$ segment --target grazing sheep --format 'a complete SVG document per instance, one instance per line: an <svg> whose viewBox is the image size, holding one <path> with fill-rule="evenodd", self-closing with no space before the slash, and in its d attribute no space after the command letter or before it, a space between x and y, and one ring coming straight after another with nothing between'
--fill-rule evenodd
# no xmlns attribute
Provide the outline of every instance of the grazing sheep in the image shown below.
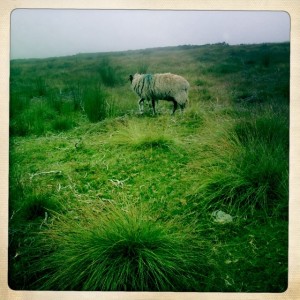
<svg viewBox="0 0 300 300"><path fill-rule="evenodd" d="M155 101L162 100L172 101L174 105L173 108L172 114L174 114L178 106L183 110L188 99L188 90L190 85L187 80L180 76L169 73L165 73L163 74L140 74L130 75L129 78L130 79L132 88L137 94L140 98L139 105L141 113L143 113L143 105L145 100L152 103L153 114L155 114Z"/></svg>

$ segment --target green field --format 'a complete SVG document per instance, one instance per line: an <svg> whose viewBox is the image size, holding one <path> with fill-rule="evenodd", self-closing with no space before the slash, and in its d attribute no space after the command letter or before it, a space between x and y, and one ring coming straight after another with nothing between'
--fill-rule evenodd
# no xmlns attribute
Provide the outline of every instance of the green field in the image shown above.
<svg viewBox="0 0 300 300"><path fill-rule="evenodd" d="M228 46L224 44L170 47L111 53L95 53L44 59L12 60L10 70L10 164L9 187L9 286L16 290L159 291L242 292L282 292L286 290L288 277L289 90L290 62L290 43ZM144 73L171 72L185 77L190 82L189 102L184 112L170 115L172 104L163 100L158 103L157 115L153 116L149 107L140 116L137 103L138 97L130 88L129 75L137 72ZM221 222L215 216L220 211L227 214L229 222Z"/></svg>

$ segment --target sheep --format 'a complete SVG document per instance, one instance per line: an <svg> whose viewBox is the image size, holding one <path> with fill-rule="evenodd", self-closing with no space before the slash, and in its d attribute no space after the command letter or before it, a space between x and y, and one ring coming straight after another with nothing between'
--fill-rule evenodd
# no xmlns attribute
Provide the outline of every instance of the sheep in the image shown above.
<svg viewBox="0 0 300 300"><path fill-rule="evenodd" d="M130 75L129 79L131 82L131 86L133 90L140 98L138 102L141 114L143 113L144 101L145 100L152 103L153 114L156 115L155 106L155 101L161 100L172 101L174 105L172 113L173 115L177 109L179 104L182 112L188 99L188 91L190 86L187 80L182 77L181 76L169 73L157 74L140 74L136 73L135 75Z"/></svg>

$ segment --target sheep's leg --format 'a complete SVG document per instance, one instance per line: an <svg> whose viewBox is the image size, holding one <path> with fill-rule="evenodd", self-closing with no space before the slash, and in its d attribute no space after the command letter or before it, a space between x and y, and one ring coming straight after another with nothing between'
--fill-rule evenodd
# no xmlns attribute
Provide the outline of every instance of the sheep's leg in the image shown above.
<svg viewBox="0 0 300 300"><path fill-rule="evenodd" d="M143 114L144 110L144 98L141 98L138 103L139 105L140 113Z"/></svg>
<svg viewBox="0 0 300 300"><path fill-rule="evenodd" d="M177 101L173 99L174 100L172 100L174 105L173 107L172 116L174 114L177 109L178 105Z"/></svg>
<svg viewBox="0 0 300 300"><path fill-rule="evenodd" d="M152 102L153 115L157 114L156 113L155 108L155 100L153 99L151 100Z"/></svg>
<svg viewBox="0 0 300 300"><path fill-rule="evenodd" d="M182 114L185 107L185 103L181 104L179 104L180 106L181 112Z"/></svg>

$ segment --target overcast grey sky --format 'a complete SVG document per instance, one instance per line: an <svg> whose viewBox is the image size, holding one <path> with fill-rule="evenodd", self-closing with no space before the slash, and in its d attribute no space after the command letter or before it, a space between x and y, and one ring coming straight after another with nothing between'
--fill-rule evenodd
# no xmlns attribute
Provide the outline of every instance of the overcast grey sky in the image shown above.
<svg viewBox="0 0 300 300"><path fill-rule="evenodd" d="M284 12L258 11L166 11L144 10L69 10L47 9L17 9L11 13L11 58L39 58L71 55L79 53L131 50L155 47L174 46L188 44L199 45L223 42L231 44L245 44L290 41L290 22L289 15Z"/></svg>

